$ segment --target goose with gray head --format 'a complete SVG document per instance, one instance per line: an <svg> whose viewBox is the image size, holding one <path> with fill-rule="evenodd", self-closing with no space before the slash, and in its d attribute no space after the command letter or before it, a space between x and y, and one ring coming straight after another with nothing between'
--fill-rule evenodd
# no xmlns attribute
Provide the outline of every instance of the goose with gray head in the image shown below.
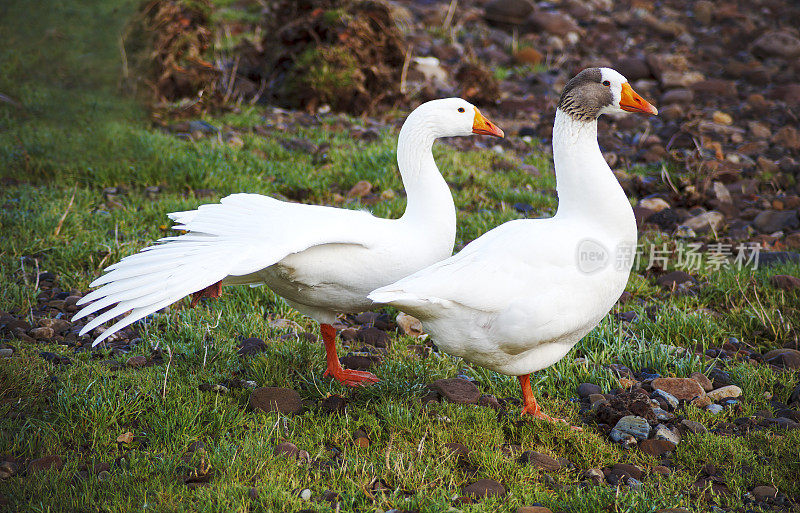
<svg viewBox="0 0 800 513"><path fill-rule="evenodd" d="M608 313L625 288L633 261L638 236L631 205L600 151L597 140L597 117L625 111L656 115L658 110L634 92L624 77L610 68L591 68L582 71L566 84L557 108L553 133L553 152L559 205L554 218L510 221L482 235L457 254L390 285L375 290L368 296L376 302L389 304L418 318L441 350L497 372L518 377L524 397L523 413L552 420L541 412L530 387L530 374L557 362Z"/></svg>
<svg viewBox="0 0 800 513"><path fill-rule="evenodd" d="M503 137L503 131L486 119L474 106L459 97L426 102L411 113L399 133L397 160L407 196L406 211L400 219L381 219L365 211L285 202L259 194L236 194L225 197L219 203L203 205L195 210L168 214L177 224L174 228L189 233L161 239L160 243L127 257L106 269L107 273L90 285L101 287L81 299L78 305L86 305L72 320L76 320L111 306L91 320L81 331L81 335L126 312L131 312L95 338L94 346L126 326L194 292L194 304L202 297L218 297L223 285L267 285L293 307L320 322L326 352L327 374L347 385L366 384L378 381L372 373L343 369L336 354L334 321L339 313L356 313L371 309L374 303L365 297L373 289L392 282L451 255L456 231L456 212L449 188L433 160L432 145L437 138L481 134Z"/></svg>

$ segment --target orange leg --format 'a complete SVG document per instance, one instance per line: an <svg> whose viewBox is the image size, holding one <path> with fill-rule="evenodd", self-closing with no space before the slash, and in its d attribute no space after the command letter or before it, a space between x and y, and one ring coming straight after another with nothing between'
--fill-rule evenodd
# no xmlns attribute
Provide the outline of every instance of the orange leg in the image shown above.
<svg viewBox="0 0 800 513"><path fill-rule="evenodd" d="M522 415L531 415L535 418L548 421L549 422L560 422L568 424L570 423L563 419L549 417L542 412L533 394L530 382L530 374L519 376L517 376L522 390L524 401L524 406L522 410ZM575 430L582 431L581 427L569 426Z"/></svg>
<svg viewBox="0 0 800 513"><path fill-rule="evenodd" d="M345 369L341 365L338 356L336 346L336 330L331 324L321 324L320 326L326 351L327 368L323 376L331 375L338 381L343 384L350 386L367 385L379 382L379 380L375 375L369 372Z"/></svg>
<svg viewBox="0 0 800 513"><path fill-rule="evenodd" d="M192 299L190 305L192 308L196 306L203 297L216 298L220 297L222 284L221 281L216 283L192 294Z"/></svg>

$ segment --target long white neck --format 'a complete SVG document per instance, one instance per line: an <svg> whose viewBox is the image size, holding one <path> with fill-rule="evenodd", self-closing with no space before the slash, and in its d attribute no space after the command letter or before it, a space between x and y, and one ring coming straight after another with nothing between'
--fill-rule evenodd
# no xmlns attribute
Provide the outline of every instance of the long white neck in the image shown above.
<svg viewBox="0 0 800 513"><path fill-rule="evenodd" d="M628 199L602 155L597 140L597 120L587 122L575 120L560 109L557 109L553 133L553 152L559 204L556 217L579 217L601 225L615 232L630 234L631 229L635 237L635 219Z"/></svg>
<svg viewBox="0 0 800 513"><path fill-rule="evenodd" d="M432 154L432 146L436 138L431 127L426 125L424 118L417 118L412 115L404 124L399 134L397 153L398 166L407 195L407 206L401 221L420 225L436 232L436 237L446 240L451 239L454 244L456 227L456 211L449 187L439 171Z"/></svg>

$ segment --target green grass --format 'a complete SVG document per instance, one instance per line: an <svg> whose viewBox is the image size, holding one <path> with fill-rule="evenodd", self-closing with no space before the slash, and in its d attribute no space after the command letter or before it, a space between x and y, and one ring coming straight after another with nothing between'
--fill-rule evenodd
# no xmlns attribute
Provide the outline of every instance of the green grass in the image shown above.
<svg viewBox="0 0 800 513"><path fill-rule="evenodd" d="M800 432L767 431L736 438L708 434L685 436L674 459L682 469L665 478L650 475L639 490L578 486L580 471L629 461L649 469L658 462L637 451L625 452L592 429L579 433L510 415L499 418L491 409L444 404L420 405L428 382L462 372L475 378L484 393L518 398L517 381L446 356L418 359L405 349L413 340L399 335L377 371L381 384L353 392L325 378L322 345L278 337L287 332L270 327L265 313L293 320L312 333L317 327L263 289L230 289L221 299L192 310L174 309L149 323L134 354L147 354L156 343L177 353L170 366L112 370L99 359L55 345L29 345L10 339L16 355L0 362L0 453L28 460L55 453L65 458L63 470L0 480L9 511L264 511L331 510L320 498L327 489L340 493L341 511L412 509L428 512L446 511L472 476L442 450L445 443L457 441L469 447L477 476L501 480L509 490L508 498L460 507L463 511L514 511L517 506L538 502L557 510L576 512L616 511L647 512L674 505L707 512L712 504L741 508L748 489L767 482L796 497ZM383 190L402 190L393 152L397 133L385 129L376 143L353 140L332 115L316 126L253 133L251 127L265 123L263 107L206 120L226 131L237 131L245 143L239 150L214 137L191 142L150 126L145 112L135 100L118 94L120 60L118 35L134 8L133 2L6 2L0 5L0 91L23 106L0 103L0 173L21 183L0 190L0 309L24 314L37 304L36 269L55 273L63 290L84 290L103 268L165 234L168 212L188 209L239 190L280 196L309 188L308 202L326 203L364 178ZM778 347L797 335L798 297L772 288L767 281L773 272L799 273L797 265L758 271L702 271L697 278L705 284L697 296L669 297L642 273L632 276L628 289L637 300L621 308L638 311L640 319L624 327L609 316L562 361L532 378L547 411L577 420L576 385L589 380L609 391L619 383L606 365L616 363L684 377L708 364L668 346L710 348L733 336L756 348ZM537 178L518 171L492 172L493 152L459 151L440 143L434 151L440 168L455 190L459 246L518 214L508 205L526 201L544 216L556 206L552 173ZM234 389L226 394L199 391L197 386L233 378L298 389L307 407L302 414L287 417L253 411L248 405L248 390ZM769 406L764 391L784 401L798 377L742 362L729 370L744 392L742 416ZM504 443L569 459L575 466L549 476L502 455ZM719 461L732 495L699 501L687 493L706 461ZM275 442L290 440L315 458L336 463L328 468L299 465L271 453ZM329 163L315 163L311 156L283 148L281 141L292 137L330 145ZM269 341L268 352L255 358L239 358L234 351L237 336L257 336ZM214 472L210 486L190 490L180 478L202 460ZM331 394L344 394L350 399L347 414L324 414L318 404ZM401 193L371 208L378 216L399 217L405 205ZM692 407L687 415L710 427L738 416L728 411L716 417ZM109 480L80 477L80 469L102 462L112 464ZM551 163L533 144L528 153L510 157L548 170ZM40 350L71 356L73 365L59 368L42 360ZM372 442L367 449L355 446L352 433L364 428ZM102 191L109 186L128 190L110 201ZM117 444L116 437L129 431L136 435L132 444ZM203 441L205 449L182 458L195 441ZM212 198L197 200L192 191L213 189ZM206 326L219 325L209 332L208 362L204 365ZM375 479L384 480L390 491L371 491ZM143 189L155 184L163 191L153 199ZM657 304L656 320L649 320L644 308ZM304 487L314 492L310 503L298 497ZM697 313L703 307L721 315Z"/></svg>

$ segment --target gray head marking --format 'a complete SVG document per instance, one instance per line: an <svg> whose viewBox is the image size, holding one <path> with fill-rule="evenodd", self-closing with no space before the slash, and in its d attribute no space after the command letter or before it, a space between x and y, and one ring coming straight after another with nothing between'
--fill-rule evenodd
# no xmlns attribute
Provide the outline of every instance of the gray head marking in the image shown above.
<svg viewBox="0 0 800 513"><path fill-rule="evenodd" d="M559 100L558 107L574 119L581 121L591 121L597 119L603 109L614 104L614 96L610 88L603 84L603 77L600 68L586 68L567 83Z"/></svg>

